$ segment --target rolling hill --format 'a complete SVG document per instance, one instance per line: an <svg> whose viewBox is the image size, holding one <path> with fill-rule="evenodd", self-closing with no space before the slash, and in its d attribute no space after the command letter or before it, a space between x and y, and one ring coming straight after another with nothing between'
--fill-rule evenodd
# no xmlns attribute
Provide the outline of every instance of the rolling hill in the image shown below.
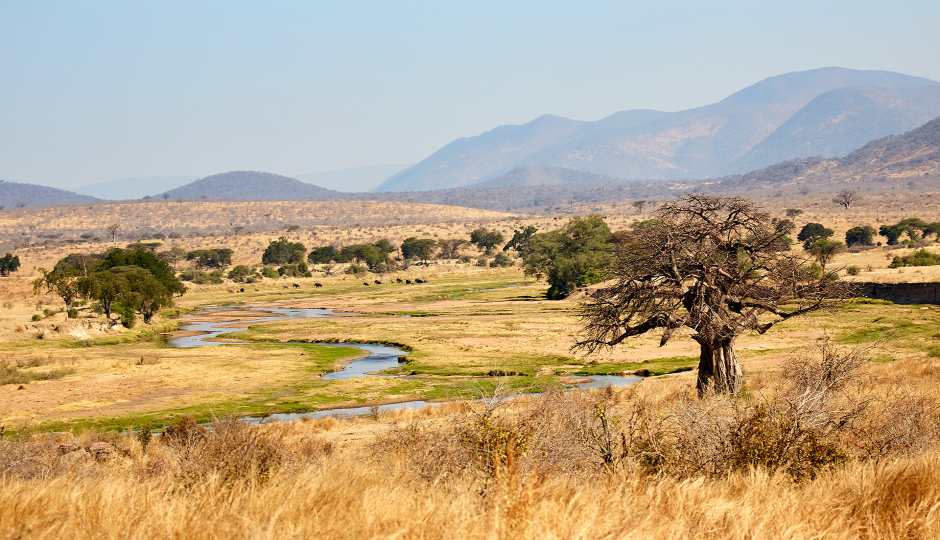
<svg viewBox="0 0 940 540"><path fill-rule="evenodd" d="M867 140L908 130L940 114L940 86L936 81L885 71L860 71L841 68L825 68L770 77L713 104L674 113L646 110L625 110L591 123L547 115L523 125L502 126L478 136L455 140L417 164L387 179L374 191L411 191L467 187L496 178L520 166L564 167L617 178L672 180L707 177L750 170L795 157L850 150ZM857 89L828 96L822 94L845 89ZM846 128L836 125L846 121Z"/></svg>
<svg viewBox="0 0 940 540"><path fill-rule="evenodd" d="M331 200L341 196L340 192L305 183L296 179L266 172L244 171L233 171L209 176L184 185L166 192L170 199L181 198L191 200L204 198L212 199L275 200Z"/></svg>
<svg viewBox="0 0 940 540"><path fill-rule="evenodd" d="M100 200L93 197L55 188L24 183L20 183L0 180L0 206L7 209L14 208L22 203L26 207L33 207L64 204L71 204L96 202Z"/></svg>

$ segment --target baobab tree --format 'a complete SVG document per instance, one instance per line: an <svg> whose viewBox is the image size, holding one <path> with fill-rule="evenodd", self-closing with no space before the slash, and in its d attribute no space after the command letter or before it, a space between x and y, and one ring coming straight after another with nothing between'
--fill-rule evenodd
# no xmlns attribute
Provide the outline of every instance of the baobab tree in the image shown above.
<svg viewBox="0 0 940 540"><path fill-rule="evenodd" d="M853 190L847 189L842 189L832 200L833 202L840 205L845 209L848 209L859 197L857 192Z"/></svg>
<svg viewBox="0 0 940 540"><path fill-rule="evenodd" d="M700 392L734 393L741 387L742 375L735 350L735 339L747 330L763 334L775 324L812 311L833 306L854 293L852 286L839 280L834 273L823 271L805 256L790 253L785 237L790 231L781 229L769 214L762 212L746 199L688 194L679 200L662 205L656 213L658 222L619 236L612 273L616 281L609 287L598 290L582 307L582 337L572 349L589 353L615 346L629 338L662 328L661 346L666 344L681 327L689 327L695 332L692 337L700 346L697 387Z"/></svg>
<svg viewBox="0 0 940 540"><path fill-rule="evenodd" d="M106 230L111 237L113 243L116 237L117 232L121 227L121 223L114 223L105 227Z"/></svg>

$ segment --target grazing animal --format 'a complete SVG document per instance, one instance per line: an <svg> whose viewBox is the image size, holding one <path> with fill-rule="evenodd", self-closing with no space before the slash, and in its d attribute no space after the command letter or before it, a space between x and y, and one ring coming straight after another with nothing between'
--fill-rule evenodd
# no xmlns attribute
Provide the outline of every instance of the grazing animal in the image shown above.
<svg viewBox="0 0 940 540"><path fill-rule="evenodd" d="M412 281L411 280L407 280L406 278L405 283L408 284L412 284Z"/></svg>
<svg viewBox="0 0 940 540"><path fill-rule="evenodd" d="M403 283L403 280L400 278L398 278L396 279L397 283Z"/></svg>
<svg viewBox="0 0 940 540"><path fill-rule="evenodd" d="M417 278L415 281L415 282L420 284L425 283L425 280L421 279L422 278Z"/></svg>
<svg viewBox="0 0 940 540"><path fill-rule="evenodd" d="M363 285L368 287L369 285L369 283L368 282L364 282Z"/></svg>
<svg viewBox="0 0 940 540"><path fill-rule="evenodd" d="M383 283L379 280L375 280L374 282L376 285L380 285Z"/></svg>
<svg viewBox="0 0 940 540"><path fill-rule="evenodd" d="M244 287L243 289L242 287L239 291L239 292L244 293L245 291Z"/></svg>
<svg viewBox="0 0 940 540"><path fill-rule="evenodd" d="M300 287L300 285L296 283L293 283L293 287L299 289Z"/></svg>
<svg viewBox="0 0 940 540"><path fill-rule="evenodd" d="M321 288L324 286L320 283L316 283L314 284L315 288Z"/></svg>
<svg viewBox="0 0 940 540"><path fill-rule="evenodd" d="M286 289L290 288L286 285L281 286L285 289Z"/></svg>

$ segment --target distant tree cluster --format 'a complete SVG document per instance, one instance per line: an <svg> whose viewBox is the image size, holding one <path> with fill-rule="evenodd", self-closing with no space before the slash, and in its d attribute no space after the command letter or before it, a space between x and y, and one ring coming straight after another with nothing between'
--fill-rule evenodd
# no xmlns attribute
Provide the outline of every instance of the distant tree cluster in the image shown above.
<svg viewBox="0 0 940 540"><path fill-rule="evenodd" d="M77 314L73 307L75 299L83 298L94 301L94 307L104 313L109 322L113 313L119 315L121 322L128 328L133 326L139 313L147 324L159 309L170 306L174 295L182 295L186 290L169 264L151 252L142 250L130 251L114 248L103 254L95 255L71 254L57 262L51 270L39 269L41 277L33 281L34 293L53 292L65 302L69 318L75 318Z"/></svg>

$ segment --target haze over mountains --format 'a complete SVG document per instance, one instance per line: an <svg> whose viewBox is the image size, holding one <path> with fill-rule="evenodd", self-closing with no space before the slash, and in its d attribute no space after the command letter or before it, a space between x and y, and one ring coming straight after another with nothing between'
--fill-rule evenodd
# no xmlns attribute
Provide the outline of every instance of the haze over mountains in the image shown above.
<svg viewBox="0 0 940 540"><path fill-rule="evenodd" d="M673 113L648 110L624 110L592 123L546 115L523 125L500 126L481 135L455 140L426 159L386 180L374 191L415 191L464 187L491 180L521 166L563 167L622 179L678 180L745 172L783 160L819 154L841 156L875 138L910 130L940 115L940 82L886 71L862 71L839 68L825 68L770 77L711 105Z"/></svg>
<svg viewBox="0 0 940 540"><path fill-rule="evenodd" d="M57 189L9 182L0 184L0 204L9 208L22 201L29 206L94 202L95 198L117 200L167 195L172 199L317 200L409 200L503 210L556 205L561 200L595 200L605 192L611 197L660 197L684 186L709 186L717 191L776 185L781 177L800 182L880 182L928 167L921 174L936 174L936 137L920 136L925 145L918 154L884 163L878 159L849 167L846 160L835 159L892 134L910 131L940 116L940 82L891 72L826 68L771 77L740 91L715 104L673 113L645 110L622 111L592 123L547 115L520 126L501 126L476 137L457 139L416 165L382 165L288 177L265 172L237 171L217 174L189 182L197 177L146 177L114 180L78 189L85 195ZM356 193L390 175L372 193ZM901 137L881 141L897 146ZM917 133L929 133L934 121ZM333 191L312 183L340 188Z"/></svg>

